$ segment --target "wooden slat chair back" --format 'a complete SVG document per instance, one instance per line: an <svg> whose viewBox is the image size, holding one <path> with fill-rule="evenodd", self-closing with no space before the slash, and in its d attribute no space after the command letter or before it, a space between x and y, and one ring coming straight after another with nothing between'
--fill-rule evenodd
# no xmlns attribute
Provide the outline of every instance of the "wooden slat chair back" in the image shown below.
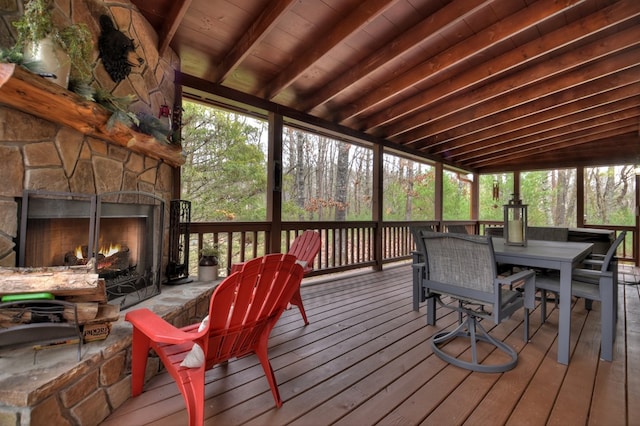
<svg viewBox="0 0 640 426"><path fill-rule="evenodd" d="M305 274L311 272L314 268L314 261L321 247L321 236L319 232L310 230L306 230L294 239L287 253L295 256L302 265Z"/></svg>
<svg viewBox="0 0 640 426"><path fill-rule="evenodd" d="M304 273L307 274L313 270L314 261L321 247L321 236L319 232L310 230L307 230L295 238L287 253L295 256L298 261L303 267ZM309 324L303 304L300 289L298 289L292 297L290 303L298 308L304 321L305 325Z"/></svg>
<svg viewBox="0 0 640 426"><path fill-rule="evenodd" d="M496 372L507 371L517 364L517 352L506 344L493 338L480 324L479 319L486 319L498 324L525 306L522 292L509 288L515 283L523 282L525 292L533 292L535 288L535 272L526 270L507 277L497 276L495 256L491 238L484 236L429 232L423 231L419 233L425 248L425 270L426 276L423 283L427 298L427 321L431 326L436 324L436 301L443 307L455 310L466 317L454 331L443 331L435 334L431 342L432 350L442 359L459 367L482 372ZM509 361L499 364L483 364L477 355L476 344L478 340L492 344L509 356ZM449 354L443 348L444 344L458 337L470 338L471 362ZM446 304L440 299L444 295L457 299L456 303ZM528 313L525 308L525 339L528 340Z"/></svg>
<svg viewBox="0 0 640 426"><path fill-rule="evenodd" d="M292 296L299 288L303 275L302 267L296 263L296 258L292 255L272 254L245 262L245 266L222 281L214 291L210 300L208 320L179 329L168 323L148 309L138 309L127 313L125 319L133 324L132 361L132 396L137 396L142 392L149 349L153 349L159 356L164 366L176 382L184 398L188 413L190 425L202 425L204 420L204 384L205 372L216 364L252 353L257 355L263 368L277 406L283 405L267 352L268 338L270 333ZM198 359L198 351L202 357Z"/></svg>

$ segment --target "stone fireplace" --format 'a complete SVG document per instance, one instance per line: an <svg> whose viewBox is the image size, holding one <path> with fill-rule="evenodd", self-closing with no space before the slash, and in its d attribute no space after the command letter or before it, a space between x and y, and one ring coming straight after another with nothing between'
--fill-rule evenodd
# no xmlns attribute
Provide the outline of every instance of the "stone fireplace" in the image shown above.
<svg viewBox="0 0 640 426"><path fill-rule="evenodd" d="M160 290L164 212L164 200L151 194L131 191L102 194L98 196L72 193L60 193L40 191L25 191L20 204L21 213L18 242L18 265L24 267L75 266L92 262L96 272L104 281L109 302L125 308L158 294Z"/></svg>
<svg viewBox="0 0 640 426"><path fill-rule="evenodd" d="M92 196L123 191L131 191L152 194L163 201L167 219L170 200L177 197L174 175L178 173L180 147L169 147L164 143L122 127L110 128L106 124L109 114L100 107L38 77L23 76L29 72L11 69L9 64L0 64L0 156L3 160L0 175L0 266L14 267L19 265L18 255L19 207L24 191L38 191L80 194ZM72 7L61 1L55 1L56 13L68 16L71 21L86 23L97 41L99 30L99 16L104 13L112 17L120 30L136 41L138 55L144 59L143 65L134 68L127 78L117 83L111 80L102 64L96 47L92 84L119 96L133 96L136 100L130 105L129 111L156 116L163 106L169 105L172 109L180 95L175 86L175 71L179 69L178 57L169 49L162 55L157 51L158 37L134 6L125 0L112 4L92 0L73 3ZM14 0L0 8L0 18L8 23L18 18L22 9L21 0ZM160 271L164 271L167 263L167 237L161 239L162 243ZM0 25L0 45L16 35L2 33L12 25ZM178 153L177 157L169 159L162 152ZM168 223L163 223L163 234L168 234Z"/></svg>
<svg viewBox="0 0 640 426"><path fill-rule="evenodd" d="M127 264L143 277L152 276L154 283L148 288L152 294L161 281L168 262L169 207L172 199L178 198L179 166L181 162L181 149L118 125L113 128L107 125L109 113L101 107L12 64L0 63L0 256L0 266L13 267L30 263L57 264L78 246L87 250L98 245L100 239L119 240L129 251ZM28 347L4 352L0 360L0 424L97 424L130 396L129 360L130 328L121 320L113 324L113 330L106 340L85 345L81 361L66 354L65 347L40 353L36 364ZM67 17L71 22L88 24L97 47L100 14L109 15L120 30L135 41L137 53L145 61L121 82L113 82L106 72L95 46L92 84L119 97L134 96L129 111L157 116L162 108L179 108L180 90L176 89L175 74L181 64L171 49L158 52L159 37L129 1L106 2L95 0L72 1L54 0L57 15ZM83 217L51 217L55 207L30 199L24 204L24 193L31 194L56 193L82 202ZM22 14L22 0L10 0L0 3L0 47L10 46L15 38L11 24ZM196 310L190 293L176 306L174 323L183 325L206 308L208 297L199 297ZM167 291L141 302L152 310L175 305L179 297ZM21 229L30 220L21 218L32 209L32 226L48 228L50 244L43 248L41 234L26 238L30 231ZM188 286L190 291L198 291L197 286ZM209 286L198 293L211 292ZM70 235L79 229L80 235Z"/></svg>

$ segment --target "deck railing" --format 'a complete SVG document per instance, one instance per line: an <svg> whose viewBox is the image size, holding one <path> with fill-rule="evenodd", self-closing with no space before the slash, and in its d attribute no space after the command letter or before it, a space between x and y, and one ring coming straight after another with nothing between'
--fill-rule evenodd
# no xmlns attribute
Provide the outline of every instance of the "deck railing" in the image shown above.
<svg viewBox="0 0 640 426"><path fill-rule="evenodd" d="M308 229L316 230L321 233L322 244L321 249L315 260L313 275L327 274L365 267L378 267L384 264L410 259L414 244L409 228L413 225L429 226L436 230L448 230L449 227L459 229L463 226L468 233L478 233L483 234L486 227L502 225L502 222L478 221L411 221L384 222L381 231L381 256L376 255L376 239L377 223L372 221L358 221L328 222L283 222L281 226L281 252L286 252L297 235ZM216 244L220 250L220 274L224 277L232 264L245 261L265 254L271 237L271 224L267 222L195 222L190 224L190 274L195 275L197 270L198 252L205 245ZM637 255L633 249L637 244L634 227L598 227L612 229L618 233L623 230L627 230L627 239L625 244L621 245L618 255L624 261L635 261Z"/></svg>

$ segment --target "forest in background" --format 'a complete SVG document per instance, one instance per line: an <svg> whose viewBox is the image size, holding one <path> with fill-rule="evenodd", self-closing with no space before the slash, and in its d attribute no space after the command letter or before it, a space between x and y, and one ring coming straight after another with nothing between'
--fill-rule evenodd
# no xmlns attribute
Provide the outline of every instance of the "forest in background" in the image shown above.
<svg viewBox="0 0 640 426"><path fill-rule="evenodd" d="M182 141L187 160L181 171L182 198L192 202L192 221L264 221L266 217L267 125L266 121L195 103L184 102ZM286 126L283 133L283 221L324 221L371 220L373 152L368 148ZM435 167L386 152L384 159L383 216L385 220L435 220L434 200ZM635 221L635 171L633 165L585 169L585 222L594 225L633 225ZM522 172L520 198L529 208L529 225L576 226L576 171L572 169ZM470 220L472 175L446 168L443 183L443 220ZM480 220L503 220L503 206L512 196L513 174L480 175Z"/></svg>

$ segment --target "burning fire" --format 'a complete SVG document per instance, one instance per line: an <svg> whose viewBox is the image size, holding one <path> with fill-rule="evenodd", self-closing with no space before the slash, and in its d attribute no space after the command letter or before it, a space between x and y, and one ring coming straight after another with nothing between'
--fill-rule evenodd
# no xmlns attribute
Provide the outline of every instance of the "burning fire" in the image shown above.
<svg viewBox="0 0 640 426"><path fill-rule="evenodd" d="M114 254L122 250L122 246L119 244L109 244L109 246L104 246L100 247L98 253L106 257L112 256ZM79 245L75 250L75 255L77 259L83 259L82 249Z"/></svg>

